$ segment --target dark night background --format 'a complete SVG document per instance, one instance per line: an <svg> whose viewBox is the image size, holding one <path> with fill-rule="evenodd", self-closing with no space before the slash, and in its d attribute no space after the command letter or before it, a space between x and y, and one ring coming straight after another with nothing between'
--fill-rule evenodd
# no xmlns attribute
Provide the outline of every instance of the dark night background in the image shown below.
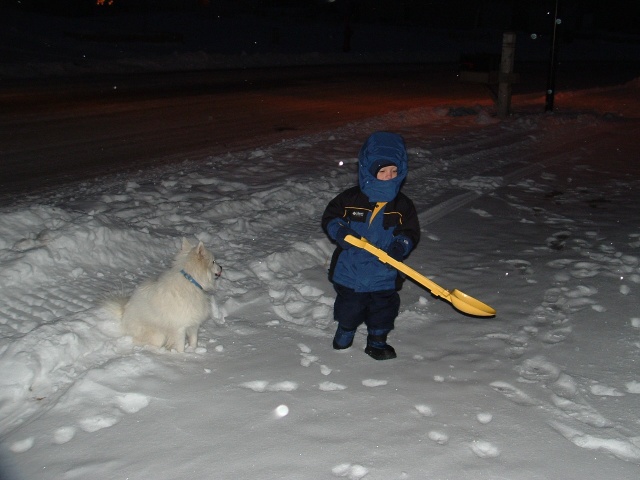
<svg viewBox="0 0 640 480"><path fill-rule="evenodd" d="M282 54L327 53L378 54L383 53L424 54L415 61L456 63L468 54L487 53L496 56L500 53L502 34L507 31L517 32L516 61L546 63L553 37L561 50L563 60L613 62L635 71L638 65L640 2L586 0L136 0L0 0L0 63L18 65L30 62L83 62L99 58L114 59L189 52L203 52L207 54ZM552 38L556 6L561 23ZM357 58L342 57L338 63L347 63ZM390 61L373 57L368 62ZM393 61L407 61L397 56Z"/></svg>
<svg viewBox="0 0 640 480"><path fill-rule="evenodd" d="M485 28L508 29L519 31L544 31L550 28L549 18L556 5L556 0L328 0L55 0L3 0L0 4L7 8L65 16L113 15L125 13L156 12L196 12L200 15L236 15L251 14L266 18L285 18L298 22L327 22L342 23L346 21L403 25L419 25L431 28L447 28L464 29ZM626 0L558 0L566 36L610 36L616 34L637 34L640 3Z"/></svg>

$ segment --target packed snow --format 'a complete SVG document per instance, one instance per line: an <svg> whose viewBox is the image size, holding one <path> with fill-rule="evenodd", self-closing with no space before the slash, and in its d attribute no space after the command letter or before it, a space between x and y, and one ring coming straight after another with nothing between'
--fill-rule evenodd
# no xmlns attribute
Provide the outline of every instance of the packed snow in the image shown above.
<svg viewBox="0 0 640 480"><path fill-rule="evenodd" d="M499 122L489 108L470 105L462 113L445 105L391 114L328 131L206 159L95 179L20 198L0 209L0 426L2 479L112 479L116 478L315 479L637 479L640 465L640 318L637 295L640 284L640 181L638 127L640 84L637 80L621 86L558 95L562 110L550 115L526 108ZM366 332L360 331L350 350L332 350L334 291L326 276L333 245L320 229L320 217L329 199L356 182L357 152L364 139L375 129L402 133L409 149L410 172L403 190L414 200L420 216L423 238L406 263L447 289L457 288L497 309L495 318L468 317L408 279L401 290L402 309L389 339L399 358L379 363L363 353ZM137 284L168 269L183 237L204 242L224 268L210 299L214 315L201 327L198 346L181 353L133 344L101 302L114 293L130 294Z"/></svg>

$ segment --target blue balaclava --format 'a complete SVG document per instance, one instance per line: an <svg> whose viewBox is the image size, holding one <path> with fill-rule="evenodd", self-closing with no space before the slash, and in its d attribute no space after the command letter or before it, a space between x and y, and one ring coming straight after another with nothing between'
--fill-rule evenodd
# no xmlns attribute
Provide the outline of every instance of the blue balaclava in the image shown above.
<svg viewBox="0 0 640 480"><path fill-rule="evenodd" d="M397 195L407 175L408 167L408 160L404 140L400 135L388 132L375 132L366 140L359 153L359 183L361 191L366 195L371 202L387 202L393 200ZM381 167L395 165L398 169L397 177L385 181L376 179L377 172Z"/></svg>

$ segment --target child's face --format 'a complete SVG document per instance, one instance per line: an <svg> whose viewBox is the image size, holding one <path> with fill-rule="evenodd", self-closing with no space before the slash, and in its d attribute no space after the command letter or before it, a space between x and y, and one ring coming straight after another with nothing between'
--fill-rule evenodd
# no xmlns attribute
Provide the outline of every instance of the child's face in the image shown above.
<svg viewBox="0 0 640 480"><path fill-rule="evenodd" d="M380 180L387 181L385 180L390 180L398 176L398 170L397 166L393 165L389 166L387 166L380 169L377 174L377 179Z"/></svg>

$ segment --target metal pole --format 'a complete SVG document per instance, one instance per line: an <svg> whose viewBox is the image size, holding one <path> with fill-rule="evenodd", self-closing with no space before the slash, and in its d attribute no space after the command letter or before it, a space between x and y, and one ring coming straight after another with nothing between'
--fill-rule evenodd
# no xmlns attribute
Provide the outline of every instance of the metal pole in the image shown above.
<svg viewBox="0 0 640 480"><path fill-rule="evenodd" d="M555 4L554 21L553 26L552 41L550 51L550 57L549 70L548 74L546 96L545 111L553 111L555 88L555 79L558 60L557 61L558 51L558 39L559 31L558 33L559 25L563 22L558 18L559 6L560 0L556 0Z"/></svg>

